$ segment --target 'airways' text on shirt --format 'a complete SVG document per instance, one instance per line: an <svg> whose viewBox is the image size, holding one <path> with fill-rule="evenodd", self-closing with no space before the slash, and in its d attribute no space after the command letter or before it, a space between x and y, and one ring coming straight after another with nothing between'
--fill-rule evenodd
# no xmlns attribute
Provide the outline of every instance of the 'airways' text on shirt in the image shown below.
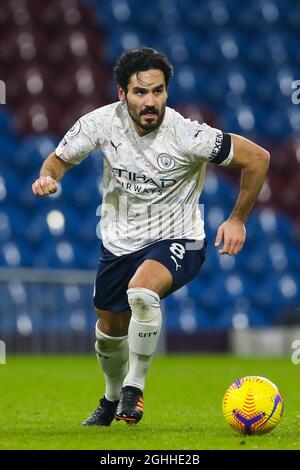
<svg viewBox="0 0 300 470"><path fill-rule="evenodd" d="M162 178L156 180L156 179L151 178L146 175L142 174L138 174L134 172L128 171L124 169L116 168L112 168L112 171L115 176L120 177L126 178L129 181L148 184L152 185L158 188L163 188L170 187L176 184L176 180L172 179Z"/></svg>

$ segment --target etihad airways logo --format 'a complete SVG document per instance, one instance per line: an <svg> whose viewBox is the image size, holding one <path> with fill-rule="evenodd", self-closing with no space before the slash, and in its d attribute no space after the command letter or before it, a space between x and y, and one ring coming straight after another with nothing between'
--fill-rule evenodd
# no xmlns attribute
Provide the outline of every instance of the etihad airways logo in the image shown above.
<svg viewBox="0 0 300 470"><path fill-rule="evenodd" d="M176 179L166 178L152 178L147 175L134 172L119 168L112 168L111 169L114 175L118 178L122 178L128 181L124 181L116 180L121 184L124 189L138 193L151 193L155 192L159 190L158 194L163 194L160 190L176 185Z"/></svg>

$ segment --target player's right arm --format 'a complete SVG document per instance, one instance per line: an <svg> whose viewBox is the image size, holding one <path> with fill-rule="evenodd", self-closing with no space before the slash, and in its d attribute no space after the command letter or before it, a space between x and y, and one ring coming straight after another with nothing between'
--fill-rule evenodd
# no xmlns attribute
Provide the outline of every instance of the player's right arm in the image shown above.
<svg viewBox="0 0 300 470"><path fill-rule="evenodd" d="M35 195L40 196L44 196L55 193L58 188L58 181L60 181L66 172L75 165L68 163L57 157L56 153L52 152L44 162L41 168L39 177L32 185L32 190Z"/></svg>
<svg viewBox="0 0 300 470"><path fill-rule="evenodd" d="M71 169L74 165L78 165L82 161L94 150L101 145L103 138L103 126L99 126L97 121L102 118L101 107L99 109L87 114L79 119L74 125L66 134L60 142L55 151L50 154L43 164L41 169L39 178L33 183L32 188L33 193L38 196L44 196L55 193L58 188L58 183L67 171Z"/></svg>

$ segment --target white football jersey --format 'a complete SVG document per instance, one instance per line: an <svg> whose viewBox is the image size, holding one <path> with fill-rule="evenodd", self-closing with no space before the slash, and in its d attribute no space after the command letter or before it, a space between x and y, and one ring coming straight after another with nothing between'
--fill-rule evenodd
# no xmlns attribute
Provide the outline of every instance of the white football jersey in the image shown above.
<svg viewBox="0 0 300 470"><path fill-rule="evenodd" d="M125 103L117 102L97 109L80 118L73 127L69 130L56 149L56 155L68 163L78 164L99 146L104 154L103 196L100 227L103 246L117 256L133 252L161 239L189 239L202 240L205 236L204 225L198 205L204 181L206 162L212 162L222 165L229 165L233 155L230 136L215 128L185 118L173 109L167 107L163 121L159 128L141 137L135 131Z"/></svg>

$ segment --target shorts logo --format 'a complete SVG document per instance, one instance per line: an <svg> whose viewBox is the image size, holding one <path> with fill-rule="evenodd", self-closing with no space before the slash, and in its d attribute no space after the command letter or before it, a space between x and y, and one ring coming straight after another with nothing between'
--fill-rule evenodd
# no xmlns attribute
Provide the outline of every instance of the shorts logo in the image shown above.
<svg viewBox="0 0 300 470"><path fill-rule="evenodd" d="M174 168L175 166L175 161L173 157L165 153L161 153L157 158L157 161L160 168L164 170L170 170Z"/></svg>
<svg viewBox="0 0 300 470"><path fill-rule="evenodd" d="M178 264L177 259L182 260L184 256L185 252L185 249L183 245L179 243L172 243L170 247L170 250L173 255L175 255L176 256L171 256L171 258L174 262L176 267L176 272L178 269L178 268L182 267L182 265Z"/></svg>

